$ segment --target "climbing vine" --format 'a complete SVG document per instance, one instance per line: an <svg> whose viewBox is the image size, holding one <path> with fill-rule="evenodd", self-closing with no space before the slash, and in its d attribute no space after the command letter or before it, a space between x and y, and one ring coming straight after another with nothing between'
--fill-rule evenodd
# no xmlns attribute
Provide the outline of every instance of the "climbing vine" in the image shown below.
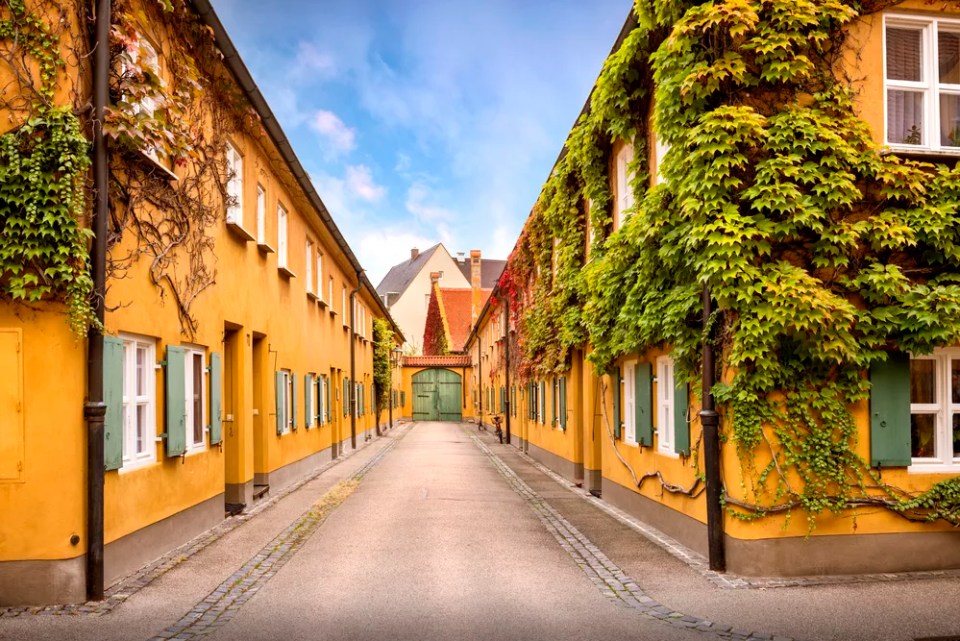
<svg viewBox="0 0 960 641"><path fill-rule="evenodd" d="M920 353L960 341L960 168L948 163L932 164L885 154L854 110L857 87L844 73L842 62L860 54L844 37L855 20L883 10L895 3L828 0L635 0L637 22L605 64L586 113L579 120L522 233L499 286L510 298L520 334L520 371L528 376L566 368L569 351L590 342L592 362L603 372L622 355L669 347L679 375L698 378L703 285L708 284L718 308L710 322L723 369L732 375L714 388L724 416L724 434L737 447L745 474L740 498L725 496L732 515L747 519L803 508L812 528L819 514L870 505L886 507L910 518L959 522L960 481L951 478L916 497L885 483L857 453L857 429L850 409L870 393L865 371L895 350ZM633 143L634 159L629 166L634 202L615 231L608 168L616 140ZM647 143L654 134L669 148L658 171L658 184L650 189ZM584 260L590 226L590 262Z"/></svg>
<svg viewBox="0 0 960 641"><path fill-rule="evenodd" d="M373 361L373 371L375 395L375 408L378 425L380 421L380 414L389 405L392 386L392 378L391 359L393 350L395 346L394 334L389 322L385 319L379 318L373 318L373 344L374 348Z"/></svg>
<svg viewBox="0 0 960 641"><path fill-rule="evenodd" d="M89 146L79 117L73 110L55 105L57 90L70 91L62 72L75 44L66 37L67 25L79 18L67 9L49 1L28 5L21 0L11 0L0 7L0 74L9 80L0 100L0 109L8 114L13 127L0 136L0 296L27 304L61 299L65 304L69 325L79 335L85 335L87 327L97 323L92 304L93 283L89 273L87 242L90 235L82 224L86 203L85 182L89 165Z"/></svg>

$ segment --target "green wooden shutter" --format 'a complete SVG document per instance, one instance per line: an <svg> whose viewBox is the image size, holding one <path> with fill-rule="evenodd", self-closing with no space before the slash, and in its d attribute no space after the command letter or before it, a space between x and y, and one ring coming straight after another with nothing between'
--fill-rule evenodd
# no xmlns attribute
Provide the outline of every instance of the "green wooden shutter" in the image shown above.
<svg viewBox="0 0 960 641"><path fill-rule="evenodd" d="M891 353L885 362L874 363L870 371L871 392L870 397L870 437L871 467L890 467L907 466L911 464L910 363L909 355L902 353Z"/></svg>
<svg viewBox="0 0 960 641"><path fill-rule="evenodd" d="M635 367L635 404L636 440L638 444L650 447L653 443L652 380L652 365L648 363L638 363Z"/></svg>
<svg viewBox="0 0 960 641"><path fill-rule="evenodd" d="M292 388L292 401L291 405L292 409L291 426L292 430L297 430L299 417L299 399L298 386L296 385L297 377L295 372L291 372L290 384Z"/></svg>
<svg viewBox="0 0 960 641"><path fill-rule="evenodd" d="M343 416L346 417L349 415L350 408L349 407L349 395L348 378L344 377L343 380Z"/></svg>
<svg viewBox="0 0 960 641"><path fill-rule="evenodd" d="M276 394L275 398L276 418L276 433L279 435L283 434L286 422L286 406L284 399L286 391L286 387L284 379L284 374L281 370L275 373L275 386Z"/></svg>
<svg viewBox="0 0 960 641"><path fill-rule="evenodd" d="M612 421L614 429L614 437L618 439L621 438L621 374L620 367L618 366L611 375L613 390L613 402Z"/></svg>
<svg viewBox="0 0 960 641"><path fill-rule="evenodd" d="M104 336L103 355L103 400L106 405L106 412L104 426L104 461L106 470L115 470L122 467L123 449L123 339L108 336ZM151 434L148 428L148 439Z"/></svg>
<svg viewBox="0 0 960 641"><path fill-rule="evenodd" d="M315 411L313 405L315 390L313 375L308 373L304 375L304 395L305 427L309 428L311 424L315 419Z"/></svg>
<svg viewBox="0 0 960 641"><path fill-rule="evenodd" d="M690 426L688 418L689 414L689 390L687 381L683 380L677 382L675 386L674 399L674 451L687 457L690 453Z"/></svg>
<svg viewBox="0 0 960 641"><path fill-rule="evenodd" d="M567 424L566 395L566 378L562 376L559 380L560 412L560 425L561 429L566 430Z"/></svg>
<svg viewBox="0 0 960 641"><path fill-rule="evenodd" d="M330 380L325 377L324 380L325 402L325 409L326 421L328 422L332 419L331 410L331 403Z"/></svg>
<svg viewBox="0 0 960 641"><path fill-rule="evenodd" d="M219 353L213 352L210 354L209 387L209 391L210 401L209 405L210 427L210 441L211 445L219 444L223 441L222 434L222 358Z"/></svg>
<svg viewBox="0 0 960 641"><path fill-rule="evenodd" d="M166 350L165 410L166 416L166 455L172 457L184 455L186 449L186 403L185 380L185 363L186 349L175 346L168 346Z"/></svg>
<svg viewBox="0 0 960 641"><path fill-rule="evenodd" d="M558 421L557 393L557 388L558 382L556 378L553 378L552 382L551 397L551 425L556 425Z"/></svg>
<svg viewBox="0 0 960 641"><path fill-rule="evenodd" d="M405 391L400 391L400 403L401 407L405 407Z"/></svg>

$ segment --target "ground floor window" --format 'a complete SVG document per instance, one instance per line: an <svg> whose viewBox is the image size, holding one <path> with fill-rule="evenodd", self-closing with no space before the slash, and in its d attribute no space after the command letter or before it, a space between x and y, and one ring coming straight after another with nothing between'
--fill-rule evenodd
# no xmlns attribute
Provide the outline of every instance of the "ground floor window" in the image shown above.
<svg viewBox="0 0 960 641"><path fill-rule="evenodd" d="M674 367L672 359L666 356L662 356L656 359L657 375L657 420L658 452L675 455L675 402L674 398L675 392Z"/></svg>
<svg viewBox="0 0 960 641"><path fill-rule="evenodd" d="M185 352L185 366L184 370L186 409L186 445L188 450L194 450L203 449L206 444L205 433L206 424L204 419L205 395L205 376L206 372L205 363L205 352L197 348L187 348Z"/></svg>
<svg viewBox="0 0 960 641"><path fill-rule="evenodd" d="M939 469L960 469L960 348L940 349L929 355L910 357L910 435L912 464L918 466L935 466Z"/></svg>
<svg viewBox="0 0 960 641"><path fill-rule="evenodd" d="M129 469L156 461L156 427L155 356L156 342L151 339L128 337L122 337L122 407L123 445L122 468Z"/></svg>

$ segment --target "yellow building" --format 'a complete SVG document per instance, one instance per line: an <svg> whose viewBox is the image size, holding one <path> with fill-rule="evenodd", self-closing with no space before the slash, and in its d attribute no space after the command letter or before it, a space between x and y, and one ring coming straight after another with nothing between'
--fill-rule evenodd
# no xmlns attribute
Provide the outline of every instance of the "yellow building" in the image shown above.
<svg viewBox="0 0 960 641"><path fill-rule="evenodd" d="M957 318L947 313L913 324L890 319L923 317L912 301L922 300L922 310L944 310L957 293L948 285L960 272L953 244L940 244L939 230L955 223L956 205L943 191L957 188L950 170L960 156L960 60L956 34L960 16L955 4L907 1L862 14L844 3L746 3L737 18L722 15L721 3L666 9L655 2L637 2L642 18L631 15L519 238L501 280L467 342L475 374L487 387L479 399L481 421L508 412L514 444L556 471L715 560L709 541L712 527L727 570L742 575L791 575L910 571L960 567L957 485L960 474L960 441L952 401L960 392ZM700 421L703 285L711 287L718 377L713 383L721 419L718 492L725 510L708 526L706 443ZM791 32L781 19L812 11L817 17ZM868 270L896 276L880 294ZM709 30L711 47L692 45Z"/></svg>
<svg viewBox="0 0 960 641"><path fill-rule="evenodd" d="M111 190L102 366L104 403L103 574L107 585L222 521L226 510L238 510L302 477L378 432L373 375L373 319L390 317L311 183L208 2L197 2L164 13L160 3L136 2L117 5L112 27L124 40L112 42L114 115L108 111ZM87 495L91 474L86 465L87 433L83 406L89 390L87 341L69 329L66 307L51 294L29 303L10 301L9 290L0 302L0 518L0 605L78 602L87 597L89 530ZM90 101L89 77L98 70L65 64L58 73L56 100L69 110ZM16 136L27 113L3 94L5 136ZM88 36L78 21L51 22L63 48ZM187 148L160 144L174 121L196 137ZM132 119L157 136L132 143L126 126ZM5 199L3 216L16 214ZM209 29L216 38L198 41ZM24 17L39 8L28 3ZM6 52L17 45L1 40ZM2 79L18 70L2 69Z"/></svg>

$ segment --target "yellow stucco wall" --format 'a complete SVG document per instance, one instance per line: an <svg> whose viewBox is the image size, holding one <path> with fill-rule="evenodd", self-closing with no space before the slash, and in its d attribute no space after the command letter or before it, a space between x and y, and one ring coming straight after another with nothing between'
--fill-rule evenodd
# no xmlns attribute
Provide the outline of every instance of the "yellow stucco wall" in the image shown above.
<svg viewBox="0 0 960 641"><path fill-rule="evenodd" d="M227 228L222 202L210 202L220 216L205 232L214 244L206 263L215 273L212 285L198 295L189 310L198 323L194 336L185 332L169 289L151 282L149 252L140 255L121 278L108 280L106 335L132 334L155 342L155 438L165 432L165 370L160 365L168 346L190 345L203 350L206 364L211 353L225 354L223 377L223 445L211 445L208 432L203 447L182 457L166 458L164 443L157 437L155 463L105 473L105 539L108 543L224 493L226 485L250 483L258 473L266 475L350 439L350 418L343 415L342 378L350 376L350 310L343 305L343 287L348 293L358 284L356 271L261 130L231 135L230 140L243 157L243 228L254 235L258 182L266 189L266 248ZM7 354L4 340L0 362L22 363L21 390L16 397L0 396L0 411L11 410L23 419L21 433L0 449L0 470L18 469L17 476L0 474L0 560L67 559L85 553L86 429L82 411L86 393L86 341L70 334L62 309L53 303L27 306L0 303L0 330L20 330L20 361ZM372 321L380 313L375 292L363 287L357 296L365 312L354 342L357 381L364 383L367 412L357 418L357 442L374 429ZM291 369L298 389L299 429L279 436L276 432L274 371ZM330 376L332 408L330 425L305 429L304 375L310 373ZM305 283L307 238L323 253L322 302L308 295ZM288 211L288 268L295 276L284 275L277 267L277 203ZM129 227L111 253L112 259L130 254L138 245ZM209 425L209 377L205 375L204 425ZM181 256L172 268L181 278L192 269ZM72 534L81 536L78 545L68 543ZM333 278L333 300L329 300L329 277Z"/></svg>

